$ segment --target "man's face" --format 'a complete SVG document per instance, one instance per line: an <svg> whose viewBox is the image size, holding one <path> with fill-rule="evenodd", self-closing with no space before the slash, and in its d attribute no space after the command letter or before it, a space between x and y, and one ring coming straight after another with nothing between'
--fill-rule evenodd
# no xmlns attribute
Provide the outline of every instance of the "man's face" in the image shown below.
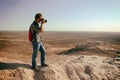
<svg viewBox="0 0 120 80"><path fill-rule="evenodd" d="M42 18L43 20L43 16L39 16L41 17L37 19L39 20L37 20L39 24L41 21Z"/></svg>
<svg viewBox="0 0 120 80"><path fill-rule="evenodd" d="M37 20L39 24L41 20L41 19L39 17Z"/></svg>

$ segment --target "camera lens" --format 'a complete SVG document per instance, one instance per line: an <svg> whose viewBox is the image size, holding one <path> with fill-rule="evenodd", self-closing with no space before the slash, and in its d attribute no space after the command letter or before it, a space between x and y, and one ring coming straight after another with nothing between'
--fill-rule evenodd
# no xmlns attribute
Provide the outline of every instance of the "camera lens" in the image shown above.
<svg viewBox="0 0 120 80"><path fill-rule="evenodd" d="M47 20L44 21L47 22Z"/></svg>

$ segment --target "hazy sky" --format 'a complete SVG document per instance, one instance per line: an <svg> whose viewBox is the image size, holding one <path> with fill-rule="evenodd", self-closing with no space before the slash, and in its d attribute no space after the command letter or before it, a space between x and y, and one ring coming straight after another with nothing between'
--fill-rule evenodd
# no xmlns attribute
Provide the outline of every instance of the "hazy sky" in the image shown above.
<svg viewBox="0 0 120 80"><path fill-rule="evenodd" d="M47 18L48 22L45 26L44 25L46 31L115 31L120 32L120 0L0 0L0 30L28 30L28 29L30 25L33 21L34 19L34 15L39 12L43 14L46 20Z"/></svg>

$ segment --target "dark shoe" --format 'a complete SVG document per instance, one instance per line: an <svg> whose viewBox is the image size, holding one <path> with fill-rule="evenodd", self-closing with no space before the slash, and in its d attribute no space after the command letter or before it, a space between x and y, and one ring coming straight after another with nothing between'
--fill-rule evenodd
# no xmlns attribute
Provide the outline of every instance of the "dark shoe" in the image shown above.
<svg viewBox="0 0 120 80"><path fill-rule="evenodd" d="M39 68L35 68L31 67L34 71L39 72L41 70Z"/></svg>
<svg viewBox="0 0 120 80"><path fill-rule="evenodd" d="M42 64L41 67L47 67L49 65L47 64Z"/></svg>

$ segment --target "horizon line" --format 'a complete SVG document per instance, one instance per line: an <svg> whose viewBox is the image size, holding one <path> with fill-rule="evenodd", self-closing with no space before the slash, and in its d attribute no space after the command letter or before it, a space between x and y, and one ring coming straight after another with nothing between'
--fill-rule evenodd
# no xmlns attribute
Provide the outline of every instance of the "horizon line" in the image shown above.
<svg viewBox="0 0 120 80"><path fill-rule="evenodd" d="M60 31L56 30L47 30L43 32L111 32L116 33L120 33L120 31L69 31L65 30L67 31L58 30ZM1 33L1 31L4 32L28 32L30 30L0 30Z"/></svg>

